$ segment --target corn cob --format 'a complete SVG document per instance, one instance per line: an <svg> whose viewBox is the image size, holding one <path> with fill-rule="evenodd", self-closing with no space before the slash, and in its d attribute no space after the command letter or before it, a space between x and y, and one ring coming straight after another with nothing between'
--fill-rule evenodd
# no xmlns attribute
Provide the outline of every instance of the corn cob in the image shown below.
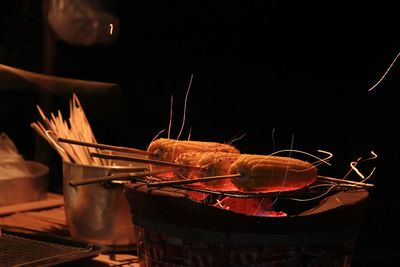
<svg viewBox="0 0 400 267"><path fill-rule="evenodd" d="M179 171L177 178L183 178L192 179L205 177L225 175L229 173L229 169L233 163L240 155L239 153L219 152L207 152L203 153L199 152L189 152L180 154L176 159L175 162L178 163L192 166L201 167L201 169L190 169L184 168ZM202 184L204 188L212 190L212 189L221 190L233 190L236 188L228 178L223 180L219 180L209 181Z"/></svg>
<svg viewBox="0 0 400 267"><path fill-rule="evenodd" d="M317 179L317 171L314 165L308 162L302 160L286 157L262 155L251 155L241 154L235 162L230 166L229 174L241 173L243 177L232 178L232 183L241 190L247 192L251 191L264 192L271 192L295 190L309 185Z"/></svg>
<svg viewBox="0 0 400 267"><path fill-rule="evenodd" d="M192 141L184 141L161 138L152 142L148 147L147 151L155 155L153 157L163 161L174 162L179 155L183 153L190 152L202 152L200 153L209 152L220 152L239 153L239 150L234 147L230 145L214 142Z"/></svg>

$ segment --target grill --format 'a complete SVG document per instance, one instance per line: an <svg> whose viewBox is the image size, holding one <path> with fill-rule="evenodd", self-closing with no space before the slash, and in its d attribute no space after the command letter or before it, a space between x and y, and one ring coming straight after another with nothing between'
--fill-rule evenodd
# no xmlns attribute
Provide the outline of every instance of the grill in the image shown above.
<svg viewBox="0 0 400 267"><path fill-rule="evenodd" d="M59 264L96 256L99 254L100 250L92 245L57 237L53 237L36 235L29 235L17 233L5 232L3 232L0 238L0 266L4 267L13 266L53 266Z"/></svg>
<svg viewBox="0 0 400 267"><path fill-rule="evenodd" d="M359 227L368 205L369 193L365 190L353 190L336 192L319 201L312 206L298 213L284 217L270 217L250 216L214 207L194 200L189 197L187 190L172 188L166 188L151 190L139 184L125 184L125 191L130 205L137 238L138 256L142 267L151 267L163 264L170 266L281 266L315 266L346 267L350 266Z"/></svg>

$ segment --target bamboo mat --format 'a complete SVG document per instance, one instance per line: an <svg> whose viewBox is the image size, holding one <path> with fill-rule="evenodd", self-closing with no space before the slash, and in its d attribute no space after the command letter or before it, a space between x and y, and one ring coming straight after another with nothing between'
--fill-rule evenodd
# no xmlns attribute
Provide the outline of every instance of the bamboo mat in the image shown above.
<svg viewBox="0 0 400 267"><path fill-rule="evenodd" d="M69 232L67 226L64 210L63 195L48 193L47 199L39 201L1 207L0 208L0 228L25 232L34 231L38 231L62 236L69 237ZM125 254L101 254L96 257L82 262L83 266L132 266L136 267L139 266L138 259L135 255ZM63 264L63 266L76 266L76 262L69 264Z"/></svg>

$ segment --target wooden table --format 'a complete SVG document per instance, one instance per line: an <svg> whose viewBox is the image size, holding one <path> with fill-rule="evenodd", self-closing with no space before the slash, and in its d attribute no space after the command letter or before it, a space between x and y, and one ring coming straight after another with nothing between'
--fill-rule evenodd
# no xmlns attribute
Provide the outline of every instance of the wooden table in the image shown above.
<svg viewBox="0 0 400 267"><path fill-rule="evenodd" d="M70 237L66 221L64 210L64 203L63 196L58 194L48 193L48 196L46 200L39 201L7 206L0 207L0 228L18 231L38 231L64 237ZM93 258L84 260L84 266L139 266L137 255L129 254L112 254L100 254ZM63 266L77 266L72 261L71 264L63 264Z"/></svg>

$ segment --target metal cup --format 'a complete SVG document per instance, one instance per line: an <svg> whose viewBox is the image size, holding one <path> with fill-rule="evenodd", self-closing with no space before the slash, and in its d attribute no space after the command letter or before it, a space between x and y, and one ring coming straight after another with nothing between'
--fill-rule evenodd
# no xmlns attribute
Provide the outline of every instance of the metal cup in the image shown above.
<svg viewBox="0 0 400 267"><path fill-rule="evenodd" d="M129 206L124 191L123 182L108 182L77 186L74 187L69 185L69 181L79 181L84 179L110 175L110 173L118 172L119 173L124 172L129 173L133 166L93 166L74 164L76 163L63 162L63 186L65 205L65 212L68 226L71 236L77 239L116 249L136 244L135 232L131 217Z"/></svg>

